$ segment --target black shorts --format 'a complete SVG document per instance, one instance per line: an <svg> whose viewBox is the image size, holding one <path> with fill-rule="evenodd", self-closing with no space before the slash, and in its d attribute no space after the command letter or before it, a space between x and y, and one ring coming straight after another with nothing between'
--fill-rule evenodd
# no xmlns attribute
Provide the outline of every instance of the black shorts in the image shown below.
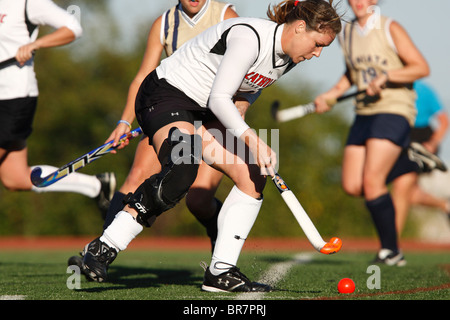
<svg viewBox="0 0 450 320"><path fill-rule="evenodd" d="M434 133L432 128L429 126L421 128L412 128L411 131L410 138L411 136L411 141L422 143L429 141L433 134Z"/></svg>
<svg viewBox="0 0 450 320"><path fill-rule="evenodd" d="M386 183L390 183L391 182L398 177L402 175L407 173L414 172L419 173L420 169L417 163L409 159L408 155L406 150L403 150L398 159L391 170L387 178Z"/></svg>
<svg viewBox="0 0 450 320"><path fill-rule="evenodd" d="M350 131L346 145L365 145L367 140L371 138L386 139L403 148L406 148L410 142L410 134L411 128L409 123L405 117L394 114L376 114L378 115L363 116L357 115Z"/></svg>
<svg viewBox="0 0 450 320"><path fill-rule="evenodd" d="M137 120L143 131L149 138L149 142L151 145L153 135L161 128L171 123L179 121L185 121L194 124L195 121L201 121L203 124L217 119L211 111L200 106L193 100L181 91L171 85L164 79L159 79L155 70L146 77L142 83L136 98L135 108Z"/></svg>
<svg viewBox="0 0 450 320"><path fill-rule="evenodd" d="M20 150L25 148L27 139L30 135L32 131L32 124L33 122L37 104L37 97L27 97L25 98L20 98L8 100L0 100L0 148L11 150Z"/></svg>

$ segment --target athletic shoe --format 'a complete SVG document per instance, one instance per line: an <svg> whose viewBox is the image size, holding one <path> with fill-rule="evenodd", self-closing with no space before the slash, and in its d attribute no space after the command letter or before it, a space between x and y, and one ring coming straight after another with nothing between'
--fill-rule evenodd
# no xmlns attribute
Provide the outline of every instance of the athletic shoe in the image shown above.
<svg viewBox="0 0 450 320"><path fill-rule="evenodd" d="M82 253L81 251L78 256L71 256L68 260L68 265L69 267L74 266L78 267L81 273L85 275L86 279L89 281L94 281L90 277L86 275L83 268L83 265L84 249Z"/></svg>
<svg viewBox="0 0 450 320"><path fill-rule="evenodd" d="M408 263L407 262L401 252L395 253L391 250L387 249L381 249L378 253L374 261L374 263L381 264L385 264L391 266L397 266L401 267L406 265Z"/></svg>
<svg viewBox="0 0 450 320"><path fill-rule="evenodd" d="M412 142L409 146L407 150L408 156L410 160L416 162L420 168L421 172L430 172L435 169L437 169L445 172L447 169L446 165L443 162L438 156L430 152L421 144L416 142Z"/></svg>
<svg viewBox="0 0 450 320"><path fill-rule="evenodd" d="M103 220L105 220L109 206L110 206L110 202L114 194L116 187L116 178L114 172L107 172L105 173L97 174L96 177L101 183L101 187L99 195L95 198L97 202L98 207L101 212Z"/></svg>
<svg viewBox="0 0 450 320"><path fill-rule="evenodd" d="M68 266L76 266L80 268L81 271L83 267L82 265L83 261L83 255L81 252L79 256L71 256L68 260Z"/></svg>
<svg viewBox="0 0 450 320"><path fill-rule="evenodd" d="M85 247L85 253L83 259L82 268L83 272L88 279L98 282L104 282L107 278L107 271L110 264L114 261L117 256L118 252L114 248L110 248L107 244L103 242L98 238L95 239Z"/></svg>
<svg viewBox="0 0 450 320"><path fill-rule="evenodd" d="M238 268L234 266L228 270L217 276L215 276L210 272L209 267L206 266L205 270L204 281L202 286L202 290L210 292L269 292L273 289L268 285L255 282L251 282Z"/></svg>

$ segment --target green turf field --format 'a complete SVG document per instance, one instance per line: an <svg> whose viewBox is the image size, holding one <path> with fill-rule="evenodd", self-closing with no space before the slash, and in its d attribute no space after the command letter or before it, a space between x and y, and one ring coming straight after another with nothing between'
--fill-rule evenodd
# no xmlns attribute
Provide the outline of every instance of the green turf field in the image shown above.
<svg viewBox="0 0 450 320"><path fill-rule="evenodd" d="M325 256L314 252L292 253L284 252L280 253L270 252L264 253L243 251L238 266L253 281L262 280L270 283L275 287L273 292L262 294L220 294L201 292L203 270L199 265L201 261L210 262L210 256L208 251L141 251L135 250L122 252L110 268L110 278L108 283L88 282L83 276L77 289L76 275L67 270L67 259L74 251L39 250L33 251L0 251L0 299L49 300L173 300L194 301L217 300L273 300L277 301L323 299L328 300L450 300L450 256L448 252L436 253L405 253L408 264L403 268L382 266L374 271L368 268L375 253L352 253L344 252L329 256ZM356 284L356 293L345 295L337 292L337 282L344 277L352 278Z"/></svg>

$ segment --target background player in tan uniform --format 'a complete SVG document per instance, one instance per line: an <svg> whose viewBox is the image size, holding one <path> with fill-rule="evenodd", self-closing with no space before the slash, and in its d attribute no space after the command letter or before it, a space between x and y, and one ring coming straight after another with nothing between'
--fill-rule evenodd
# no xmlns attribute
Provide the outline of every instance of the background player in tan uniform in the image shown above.
<svg viewBox="0 0 450 320"><path fill-rule="evenodd" d="M129 89L126 106L119 122L107 141L114 139L118 141L120 136L130 131L131 125L135 118L135 98L140 85L146 76L159 65L163 49L169 57L173 52L187 41L213 25L223 20L238 16L232 5L211 0L201 0L195 1L181 0L179 4L172 8L156 19L152 26L148 37L146 51L140 68ZM206 228L213 243L217 227L217 215L220 209L221 203L214 195L222 178L223 174L203 163L200 167L197 179L186 197L186 203L189 209ZM138 144L133 165L124 183L114 196L106 218L104 229L110 224L118 211L123 208L122 198L129 192L134 192L145 179L161 170L159 161L153 148L148 142L148 138L144 137Z"/></svg>
<svg viewBox="0 0 450 320"><path fill-rule="evenodd" d="M342 184L345 192L353 196L364 196L366 204L376 228L381 242L381 249L378 253L376 261L392 265L404 265L406 262L398 247L395 223L395 209L385 180L401 152L409 143L409 135L411 127L414 123L416 111L414 106L415 96L412 86L414 81L429 74L428 64L407 33L398 23L385 17L374 14L370 6L378 4L377 0L348 0L356 19L344 27L341 42L346 61L347 71L329 91L317 97L315 101L317 112L324 112L329 110L326 99L339 97L354 84L360 89L367 89L367 93L356 98L356 118L352 126L344 152L342 175Z"/></svg>

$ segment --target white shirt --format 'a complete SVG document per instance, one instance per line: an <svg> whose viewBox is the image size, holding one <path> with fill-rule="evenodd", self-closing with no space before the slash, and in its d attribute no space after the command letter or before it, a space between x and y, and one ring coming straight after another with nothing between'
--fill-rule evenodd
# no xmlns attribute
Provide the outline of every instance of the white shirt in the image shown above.
<svg viewBox="0 0 450 320"><path fill-rule="evenodd" d="M263 89L272 84L294 66L290 58L281 49L281 36L284 26L267 20L252 18L235 18L226 20L212 27L188 42L174 53L171 57L164 59L156 70L159 78L165 78L169 83L182 91L202 107L211 109L221 123L235 135L239 137L249 128L234 105L232 99L235 94L251 96L248 100L252 103Z"/></svg>
<svg viewBox="0 0 450 320"><path fill-rule="evenodd" d="M28 31L25 16L25 4L27 3L26 11L30 22L36 26L43 25L47 25L57 29L64 27L69 28L74 34L76 38L80 37L82 33L82 29L79 23L75 17L56 5L50 0L0 0L0 62L14 57L20 47L36 40L38 36L38 27L36 27L31 35ZM38 96L38 87L34 69L33 58L22 67L17 63L0 69L0 100L4 100L25 97L29 96L34 97Z"/></svg>

